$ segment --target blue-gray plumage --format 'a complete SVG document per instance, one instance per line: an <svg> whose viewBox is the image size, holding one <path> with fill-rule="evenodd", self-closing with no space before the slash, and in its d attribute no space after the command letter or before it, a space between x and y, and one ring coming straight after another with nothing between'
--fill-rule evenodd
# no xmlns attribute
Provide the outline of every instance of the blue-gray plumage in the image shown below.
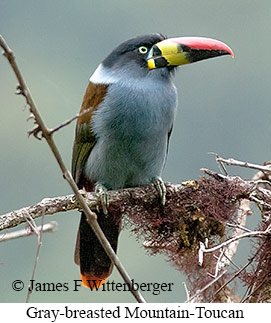
<svg viewBox="0 0 271 323"><path fill-rule="evenodd" d="M113 189L143 185L152 182L153 179L160 176L166 159L169 132L172 128L177 104L177 94L176 89L171 80L170 72L161 70L151 72L149 76L143 79L134 77L128 78L124 73L122 80L109 84L107 91L107 95L94 113L91 122L91 127L97 141L88 158L84 171L85 176L93 183L99 182L109 189Z"/></svg>
<svg viewBox="0 0 271 323"><path fill-rule="evenodd" d="M119 232L121 225L121 218L117 222L107 212L106 189L116 189L143 185L153 182L159 193L163 205L165 201L165 186L160 177L167 157L169 139L172 129L177 103L177 92L172 80L173 72L177 66L217 56L229 54L233 56L231 49L221 42L212 39L202 38L176 38L168 39L160 34L151 34L130 39L118 46L98 67L91 77L83 101L80 116L77 121L75 140L73 150L72 173L79 187L88 190L96 190L100 197L103 211L97 214L98 222L116 252ZM103 283L110 274L113 268L112 264L86 220L82 213L77 239L75 255L75 261L80 267L83 286L95 288L95 284Z"/></svg>

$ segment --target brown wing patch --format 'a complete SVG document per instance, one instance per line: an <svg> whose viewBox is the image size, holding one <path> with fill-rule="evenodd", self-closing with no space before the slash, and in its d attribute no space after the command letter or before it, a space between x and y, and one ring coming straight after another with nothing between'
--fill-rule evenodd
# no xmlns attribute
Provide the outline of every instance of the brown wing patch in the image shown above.
<svg viewBox="0 0 271 323"><path fill-rule="evenodd" d="M83 170L88 157L96 142L96 139L91 129L90 121L94 112L97 108L100 103L102 102L107 91L108 85L102 84L95 84L90 82L86 90L81 108L80 113L87 112L78 118L76 127L75 138L73 149L72 166L72 174L77 184L81 187L86 184L91 185L87 183L82 183L83 180L82 175Z"/></svg>
<svg viewBox="0 0 271 323"><path fill-rule="evenodd" d="M77 123L80 124L85 123L89 123L91 119L93 113L97 107L103 100L105 96L107 91L108 85L104 84L95 84L91 82L90 82L86 90L83 100L81 108L80 113L83 113L85 111L90 110L78 118L78 119Z"/></svg>

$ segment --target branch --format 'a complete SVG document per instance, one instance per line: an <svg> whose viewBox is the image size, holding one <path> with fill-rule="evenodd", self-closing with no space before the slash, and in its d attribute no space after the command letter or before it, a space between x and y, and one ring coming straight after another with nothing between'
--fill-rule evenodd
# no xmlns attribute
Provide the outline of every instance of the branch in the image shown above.
<svg viewBox="0 0 271 323"><path fill-rule="evenodd" d="M203 177L196 181L188 181L181 184L166 183L167 193L167 201L164 211L168 214L173 211L180 210L189 208L191 201L186 199L188 195L196 202L196 198L201 198L204 194L208 194L209 186L217 187L223 184L224 189L221 194L227 193L226 187L236 195L233 199L234 203L238 202L238 195L240 198L244 196L248 198L253 191L257 195L258 189L253 182L244 180L239 177L233 176L225 176L205 169L204 172L210 175L210 179ZM25 222L28 217L35 219L40 217L44 214L51 215L58 213L82 208L79 202L76 194L49 198L45 198L37 204L9 212L0 216L0 230L11 228ZM109 203L109 210L129 214L140 214L148 211L159 206L159 198L153 184L141 187L129 188L112 191L108 191ZM86 204L95 211L97 204L97 193L80 191ZM198 207L201 207L205 213L204 205L200 205L201 201L198 201ZM222 203L226 198L221 196ZM237 191L233 192L231 187Z"/></svg>
<svg viewBox="0 0 271 323"><path fill-rule="evenodd" d="M232 158L226 159L223 158L217 155L216 158L217 162L224 164L236 166L248 168L254 169L269 173L271 172L271 165L261 165L245 162L236 160Z"/></svg>
<svg viewBox="0 0 271 323"><path fill-rule="evenodd" d="M220 275L215 278L201 289L196 292L195 294L185 301L185 303L196 303L200 301L201 301L201 299L200 295L214 284L220 280L224 275L227 271L225 269Z"/></svg>
<svg viewBox="0 0 271 323"><path fill-rule="evenodd" d="M73 117L71 119L67 120L58 126L53 129L51 129L49 130L50 134L51 135L56 132L72 123L74 121L91 111L91 108L90 108L88 109L87 109L83 111L82 112L77 114Z"/></svg>
<svg viewBox="0 0 271 323"><path fill-rule="evenodd" d="M19 230L12 232L2 233L4 234L0 235L0 242L3 242L19 238L31 236L31 235L36 234L34 230L33 230L28 227L29 228ZM39 226L37 228L38 232L42 230L43 233L50 232L54 232L56 231L58 227L58 223L55 221L51 221L51 222L44 224L43 227Z"/></svg>
<svg viewBox="0 0 271 323"><path fill-rule="evenodd" d="M214 293L212 301L214 301L216 297L223 289L227 287L230 282L231 282L236 278L251 264L255 257L252 257L245 265L236 272L234 274L231 278L227 281Z"/></svg>
<svg viewBox="0 0 271 323"><path fill-rule="evenodd" d="M2 36L0 34L0 45L4 51L4 55L8 60L16 76L19 83L18 89L25 98L30 110L31 116L33 115L37 126L30 134L33 134L38 139L41 132L43 138L45 138L61 170L64 178L66 179L74 193L80 205L86 216L87 220L107 254L128 286L132 287L132 282L128 274L105 236L98 223L96 218L96 214L90 210L82 195L81 195L77 186L71 174L66 167L55 143L51 131L47 128L36 107L29 89L26 84L15 60L15 57L12 51L7 44ZM131 292L138 302L145 302L145 301L139 292L134 290L131 287Z"/></svg>
<svg viewBox="0 0 271 323"><path fill-rule="evenodd" d="M147 240L145 244L152 253L161 253L166 255L179 269L192 275L200 275L201 286L197 278L194 287L202 293L209 293L211 289L215 292L221 285L223 279L220 273L226 271L225 267L229 265L237 247L236 243L240 241L240 235L234 239L216 247L209 251L223 250L215 264L213 255L206 257L204 265L200 270L197 261L193 261L198 250L198 243L208 239L210 246L225 237L224 226L228 225L241 232L253 236L255 232L244 228L244 222L237 220L249 214L251 209L241 203L247 199L252 199L252 194L267 202L271 201L270 191L264 190L252 181L247 181L235 176L226 176L204 169L205 177L201 177L197 180L191 180L178 184L167 183L167 201L165 207L161 207L157 193L152 184L142 187L126 189L115 191L109 191L109 211L111 215L118 214L126 214L134 224L133 230L139 238ZM32 206L0 216L0 228L14 225L25 220L29 216L40 217L43 213L50 214L80 208L75 195L70 195L49 199L45 199L36 205ZM86 203L92 208L96 209L96 194L83 192ZM206 295L201 295L197 291L196 301L203 301L209 299ZM215 269L216 274L211 277L210 273Z"/></svg>
<svg viewBox="0 0 271 323"><path fill-rule="evenodd" d="M207 247L206 249L203 243L200 244L200 248L199 253L211 253L220 249L222 249L230 244L243 238L259 237L263 237L271 234L271 229L270 227L264 231L252 231L241 234L230 239L214 247L208 249Z"/></svg>
<svg viewBox="0 0 271 323"><path fill-rule="evenodd" d="M42 221L40 230L34 223L34 228L33 226L34 231L37 235L38 239L38 244L36 252L34 264L31 277L31 281L33 281L35 276L37 266L39 258L40 251L42 244L42 238L44 222L44 213L42 216ZM26 303L28 303L30 299L30 297L32 293L32 289L30 288L28 288L27 296L26 299Z"/></svg>
<svg viewBox="0 0 271 323"><path fill-rule="evenodd" d="M14 227L22 223L27 222L27 218L37 219L43 215L51 215L62 212L81 209L80 205L75 194L69 195L50 198L45 198L37 204L9 212L0 216L0 231ZM157 202L158 198L157 193L152 184L143 187L124 189L113 191L108 191L108 197L109 205L108 210L118 208L122 208L121 212L125 212L129 209L138 208L140 213L140 207L144 210L143 206L139 206L144 198L145 206L149 206L153 203ZM97 204L97 195L93 192L86 192L80 191L83 194L86 204L95 211ZM168 189L176 194L185 188L180 184L167 184Z"/></svg>

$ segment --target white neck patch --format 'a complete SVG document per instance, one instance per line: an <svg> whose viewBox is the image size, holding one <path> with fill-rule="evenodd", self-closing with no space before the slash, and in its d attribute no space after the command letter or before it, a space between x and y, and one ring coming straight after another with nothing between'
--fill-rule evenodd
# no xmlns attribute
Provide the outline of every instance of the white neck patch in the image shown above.
<svg viewBox="0 0 271 323"><path fill-rule="evenodd" d="M155 70L148 73L146 77L133 77L131 78L125 74L125 70L121 73L119 70L115 72L110 69L108 69L101 63L94 72L90 78L89 81L95 84L114 84L118 83L126 87L132 87L133 89L154 90L159 90L157 91L163 90L166 80L162 78L158 77L154 77ZM175 89L174 85L169 78L170 82Z"/></svg>
<svg viewBox="0 0 271 323"><path fill-rule="evenodd" d="M116 83L119 81L119 77L116 77L116 75L110 71L109 71L101 64L100 64L90 78L89 81L96 84L105 84Z"/></svg>

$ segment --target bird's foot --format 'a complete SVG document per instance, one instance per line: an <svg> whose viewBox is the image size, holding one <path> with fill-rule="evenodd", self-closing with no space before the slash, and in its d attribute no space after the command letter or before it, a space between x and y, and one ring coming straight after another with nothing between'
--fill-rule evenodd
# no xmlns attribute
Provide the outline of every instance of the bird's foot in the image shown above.
<svg viewBox="0 0 271 323"><path fill-rule="evenodd" d="M97 195L100 203L97 204L97 209L98 213L100 211L99 206L101 206L102 210L105 215L109 214L108 213L107 207L109 206L108 197L108 191L106 187L100 183L97 183L95 186L95 192Z"/></svg>
<svg viewBox="0 0 271 323"><path fill-rule="evenodd" d="M164 182L161 177L156 177L153 179L153 183L160 196L162 205L164 206L166 202L166 187L164 183Z"/></svg>

